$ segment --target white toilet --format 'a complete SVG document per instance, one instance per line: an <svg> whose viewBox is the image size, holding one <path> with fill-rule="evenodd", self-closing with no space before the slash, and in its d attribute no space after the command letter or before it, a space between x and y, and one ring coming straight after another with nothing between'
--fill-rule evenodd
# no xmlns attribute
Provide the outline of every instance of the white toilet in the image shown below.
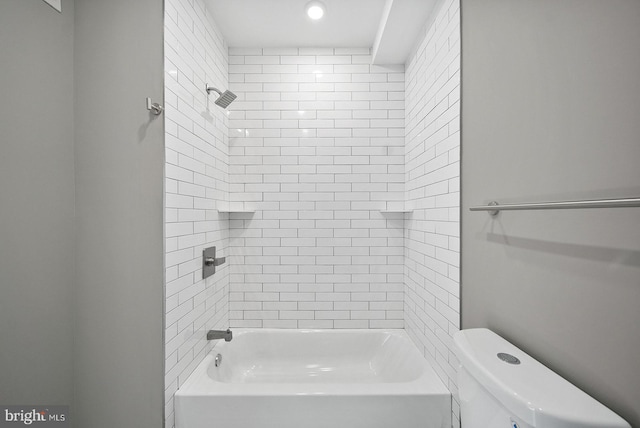
<svg viewBox="0 0 640 428"><path fill-rule="evenodd" d="M458 373L458 382L461 411L461 428L631 428L629 424L609 409L519 349L488 329L470 329L457 332L454 336L457 357L460 362Z"/></svg>

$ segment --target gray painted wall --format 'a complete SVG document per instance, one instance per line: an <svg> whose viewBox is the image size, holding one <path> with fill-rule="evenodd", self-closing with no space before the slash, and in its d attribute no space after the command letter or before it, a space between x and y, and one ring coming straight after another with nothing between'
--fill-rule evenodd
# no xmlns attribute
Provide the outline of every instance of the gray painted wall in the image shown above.
<svg viewBox="0 0 640 428"><path fill-rule="evenodd" d="M470 213L467 207L495 200L506 202L640 196L640 3L636 0L512 0L462 0L463 173L462 190L462 328L486 326L506 337L627 419L633 425L640 428L640 334L640 209L504 212L494 221L485 213Z"/></svg>
<svg viewBox="0 0 640 428"><path fill-rule="evenodd" d="M163 2L152 0L77 0L76 5L75 69L76 73L76 166L77 238L76 313L74 377L77 427L100 428L127 427L161 427L163 422L163 297L163 199L164 133L163 118L152 116L145 110L145 97L161 103L163 94Z"/></svg>
<svg viewBox="0 0 640 428"><path fill-rule="evenodd" d="M0 401L4 404L72 404L72 289L74 278L73 234L74 200L73 109L73 4L72 0L63 0L64 13L60 14L41 0L0 1L0 125Z"/></svg>

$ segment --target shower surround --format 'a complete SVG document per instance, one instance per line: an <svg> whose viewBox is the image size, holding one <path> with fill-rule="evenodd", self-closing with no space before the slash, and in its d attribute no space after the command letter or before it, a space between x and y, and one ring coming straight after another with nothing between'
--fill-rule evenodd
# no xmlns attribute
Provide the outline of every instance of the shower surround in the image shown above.
<svg viewBox="0 0 640 428"><path fill-rule="evenodd" d="M457 360L454 352L452 335L460 329L460 80L460 0L443 0L437 5L406 65L406 105L405 170L406 203L413 211L405 223L405 265L404 312L405 330L422 350L425 357L452 392L453 426L460 427L456 379Z"/></svg>
<svg viewBox="0 0 640 428"><path fill-rule="evenodd" d="M227 329L228 323L229 269L227 264L220 266L215 275L203 281L201 269L203 247L216 246L220 256L227 256L229 225L227 217L220 214L215 209L228 198L228 119L224 110L214 104L215 94L209 96L205 89L206 83L223 88L228 87L227 46L203 0L188 2L180 0L166 0L165 5L165 151L166 155L165 174L165 283L165 425L170 428L174 426L174 393L207 354L212 345L206 339L206 331L210 329Z"/></svg>
<svg viewBox="0 0 640 428"><path fill-rule="evenodd" d="M255 209L255 213L230 213L230 220L230 322L232 327L320 328L403 328L403 215L380 212L401 205L404 197L404 66L372 66L369 49L310 48L270 49L230 49L229 53L229 77L231 89L239 97L230 108L230 198L233 204Z"/></svg>
<svg viewBox="0 0 640 428"><path fill-rule="evenodd" d="M451 335L459 329L459 163L460 33L459 0L440 0L405 66L372 66L369 49L324 48L228 49L204 0L167 0L165 5L166 105L166 427L174 427L174 394L212 348L205 340L206 330L229 327L336 328L404 328L453 395L453 427L459 426ZM201 281L201 249L215 244L227 263L212 277ZM206 84L235 92L239 96L225 112L205 92Z"/></svg>

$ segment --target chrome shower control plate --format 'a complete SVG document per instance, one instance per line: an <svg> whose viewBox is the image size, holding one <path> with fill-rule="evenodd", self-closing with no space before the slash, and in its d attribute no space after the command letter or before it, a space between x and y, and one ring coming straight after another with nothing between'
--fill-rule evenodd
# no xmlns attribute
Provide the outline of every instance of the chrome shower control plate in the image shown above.
<svg viewBox="0 0 640 428"><path fill-rule="evenodd" d="M212 275L216 272L216 247L214 246L204 249L203 252L202 269L203 275L203 279L207 278Z"/></svg>

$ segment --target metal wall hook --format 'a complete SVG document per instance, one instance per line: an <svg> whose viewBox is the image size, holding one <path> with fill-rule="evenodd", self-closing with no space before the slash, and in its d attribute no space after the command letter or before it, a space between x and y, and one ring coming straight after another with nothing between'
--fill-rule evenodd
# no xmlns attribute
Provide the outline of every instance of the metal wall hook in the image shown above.
<svg viewBox="0 0 640 428"><path fill-rule="evenodd" d="M146 98L146 104L147 110L151 111L153 114L158 115L162 114L164 110L163 106L157 103L152 103L152 102L151 98Z"/></svg>

